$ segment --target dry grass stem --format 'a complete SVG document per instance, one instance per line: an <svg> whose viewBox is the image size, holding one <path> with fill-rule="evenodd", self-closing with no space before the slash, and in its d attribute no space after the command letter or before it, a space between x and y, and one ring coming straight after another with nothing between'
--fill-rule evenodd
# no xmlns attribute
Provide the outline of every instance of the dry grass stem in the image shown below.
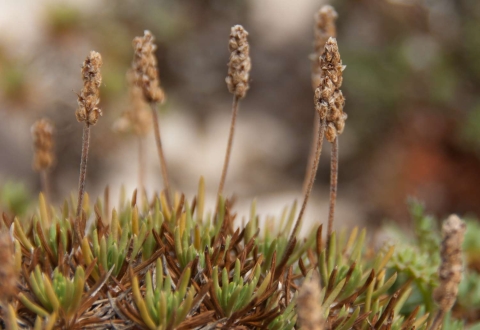
<svg viewBox="0 0 480 330"><path fill-rule="evenodd" d="M47 200L49 201L50 192L48 176L48 171L52 166L54 162L53 145L53 125L46 119L40 119L34 123L31 129L31 132L34 144L34 157L33 166L34 170L40 173L41 186Z"/></svg>
<svg viewBox="0 0 480 330"><path fill-rule="evenodd" d="M305 280L299 290L297 301L298 320L302 330L321 330L325 329L325 320L322 315L323 310L321 305L322 295L321 296L320 280L318 276L315 272L313 277Z"/></svg>
<svg viewBox="0 0 480 330"><path fill-rule="evenodd" d="M84 62L81 70L83 83L83 88L81 92L78 96L78 108L75 113L76 117L79 122L84 122L83 133L82 152L80 168L76 217L75 223L77 239L79 239L83 236L79 229L79 225L82 214L83 199L85 191L85 187L90 136L90 127L96 124L102 113L98 106L100 100L99 95L99 90L102 80L100 69L102 65L102 59L100 54L92 50Z"/></svg>
<svg viewBox="0 0 480 330"><path fill-rule="evenodd" d="M338 172L338 137L332 142L331 157L331 161L330 184L330 195L329 212L328 221L327 234L328 240L331 236L333 231L333 225L335 209L336 199L337 194ZM327 239L327 247L329 242Z"/></svg>
<svg viewBox="0 0 480 330"><path fill-rule="evenodd" d="M79 239L81 239L83 235L80 231L79 226L82 215L83 202L85 190L86 179L87 167L88 155L90 140L90 128L88 125L84 125L83 129L82 148L82 154L81 158L79 179L78 194L76 215L76 219L75 223L76 227L76 233Z"/></svg>
<svg viewBox="0 0 480 330"><path fill-rule="evenodd" d="M233 144L233 140L234 136L236 119L237 116L239 100L237 96L233 96L232 114L229 135L227 146L221 178L218 190L217 197L218 197L222 194L226 178L229 163Z"/></svg>
<svg viewBox="0 0 480 330"><path fill-rule="evenodd" d="M249 46L247 38L248 32L240 25L236 25L231 28L231 32L229 42L230 59L228 65L228 74L226 78L227 87L233 95L232 114L229 136L226 151L224 163L217 196L222 194L226 178L233 142L236 119L239 105L239 100L245 97L246 93L249 88L249 74L251 67L251 61L249 55Z"/></svg>
<svg viewBox="0 0 480 330"><path fill-rule="evenodd" d="M297 231L300 227L303 216L312 190L316 175L321 155L322 148L324 135L325 135L326 121L320 119L319 129L316 144L316 150L313 165L312 163L312 168L310 171L310 175L306 191L304 195L304 199L298 216L294 227L290 237L289 242L293 242L297 233Z"/></svg>
<svg viewBox="0 0 480 330"><path fill-rule="evenodd" d="M158 155L160 160L161 170L163 180L166 193L167 199L170 199L170 187L167 168L166 161L163 150L161 138L160 129L158 121L158 117L156 107L156 103L152 102L151 101L150 106L152 111L153 123L155 137Z"/></svg>
<svg viewBox="0 0 480 330"><path fill-rule="evenodd" d="M140 191L140 205L144 205L143 204L145 200L146 196L144 181L146 166L144 146L144 138L140 136L138 138L138 188Z"/></svg>
<svg viewBox="0 0 480 330"><path fill-rule="evenodd" d="M457 215L451 215L444 223L442 227L443 239L441 247L441 255L442 261L438 271L440 283L434 292L434 299L440 307L430 328L432 330L438 329L441 325L444 316L453 306L456 300L458 292L458 287L462 277L463 268L462 255L462 246L466 229L466 225Z"/></svg>

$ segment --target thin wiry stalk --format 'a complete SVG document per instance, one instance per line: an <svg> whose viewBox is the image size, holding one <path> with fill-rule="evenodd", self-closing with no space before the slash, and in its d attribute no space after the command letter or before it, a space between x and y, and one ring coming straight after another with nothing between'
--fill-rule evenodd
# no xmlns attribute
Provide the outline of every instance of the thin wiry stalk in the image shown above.
<svg viewBox="0 0 480 330"><path fill-rule="evenodd" d="M46 201L48 206L50 202L50 186L49 182L48 173L46 169L40 172L41 188L42 192L43 191L45 198Z"/></svg>
<svg viewBox="0 0 480 330"><path fill-rule="evenodd" d="M320 122L317 111L316 113L315 111L314 118L314 125L311 145L308 159L306 169L306 173L304 179L302 191L304 195L307 192L309 179L310 179L311 173L313 167L313 163L315 158L316 144L318 132L320 128Z"/></svg>
<svg viewBox="0 0 480 330"><path fill-rule="evenodd" d="M293 230L291 234L289 242L292 242L295 237L297 233L298 228L300 228L301 223L303 215L307 205L313 186L317 171L322 149L323 143L323 139L325 134L326 122L325 120L321 120L319 125L319 129L316 144L316 149L315 156L310 175L306 192L304 194L304 198L303 203L301 208Z"/></svg>
<svg viewBox="0 0 480 330"><path fill-rule="evenodd" d="M143 138L142 136L138 136L138 188L140 192L140 205L144 206L143 205L144 200L145 196L144 180L145 166L145 162L144 143Z"/></svg>
<svg viewBox="0 0 480 330"><path fill-rule="evenodd" d="M83 129L82 153L81 157L80 170L78 192L78 197L75 223L77 236L79 243L83 236L80 230L80 225L82 214L83 200L85 191L85 187L87 167L88 156L90 136L90 126L86 122Z"/></svg>
<svg viewBox="0 0 480 330"><path fill-rule="evenodd" d="M231 120L229 136L227 146L224 163L220 182L217 195L217 198L222 194L226 178L230 157L233 144L234 133L237 114L238 110L239 100L238 96L235 95L233 98L232 111L232 116Z"/></svg>
<svg viewBox="0 0 480 330"><path fill-rule="evenodd" d="M150 102L151 110L152 110L153 122L154 131L157 150L159 156L161 168L162 175L167 199L170 200L170 186L168 178L168 174L166 162L164 154L161 140L160 129L158 121L158 117L156 109L156 102Z"/></svg>
<svg viewBox="0 0 480 330"><path fill-rule="evenodd" d="M333 225L335 209L336 199L337 194L338 172L338 136L332 143L331 155L330 182L330 197L329 210L327 236L327 247L333 230Z"/></svg>
<svg viewBox="0 0 480 330"><path fill-rule="evenodd" d="M444 316L444 311L440 310L438 310L432 323L429 329L430 330L436 330L440 328L441 327Z"/></svg>

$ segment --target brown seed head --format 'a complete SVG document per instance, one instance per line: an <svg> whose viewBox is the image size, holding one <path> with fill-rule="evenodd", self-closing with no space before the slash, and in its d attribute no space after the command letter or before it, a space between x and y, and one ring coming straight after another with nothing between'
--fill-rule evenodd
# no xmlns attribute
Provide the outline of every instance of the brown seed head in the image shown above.
<svg viewBox="0 0 480 330"><path fill-rule="evenodd" d="M458 292L458 286L461 280L463 267L462 260L462 245L466 228L465 224L457 215L451 215L443 224L442 230L443 238L441 249L441 255L442 261L439 270L439 275L440 285L434 290L434 298L443 312L446 312L450 310L455 302Z"/></svg>
<svg viewBox="0 0 480 330"><path fill-rule="evenodd" d="M247 40L248 32L240 25L236 25L231 28L229 43L230 59L228 65L228 74L226 78L226 81L229 92L233 94L240 99L245 97L246 93L249 88L249 73L251 69L251 61L249 55L249 45Z"/></svg>
<svg viewBox="0 0 480 330"><path fill-rule="evenodd" d="M321 297L321 290L318 277L315 272L311 279L306 279L300 288L297 300L297 305L298 319L302 330L323 330L325 327L325 321L322 316Z"/></svg>
<svg viewBox="0 0 480 330"><path fill-rule="evenodd" d="M135 75L136 84L142 88L145 99L149 102L155 102L162 103L165 99L165 95L160 86L160 82L157 67L157 61L155 55L155 51L157 47L154 43L154 37L150 31L146 30L143 37L135 37L133 41L134 55L134 59L132 65Z"/></svg>
<svg viewBox="0 0 480 330"><path fill-rule="evenodd" d="M340 89L343 79L343 71L345 67L342 63L337 43L335 38L330 37L326 43L322 54L319 59L319 66L322 72L320 82L315 91L314 100L315 108L319 113L321 119L327 121L326 137L329 142L333 142L337 136L343 132L347 116L343 111L345 99Z"/></svg>
<svg viewBox="0 0 480 330"><path fill-rule="evenodd" d="M336 27L335 22L338 17L337 13L333 7L329 5L324 5L315 15L314 38L314 47L315 53L310 56L312 60L312 86L314 90L319 85L322 74L322 70L320 66L319 59L323 52L325 44L329 37L336 37Z"/></svg>
<svg viewBox="0 0 480 330"><path fill-rule="evenodd" d="M99 95L99 89L102 81L102 77L100 71L100 67L103 65L101 55L97 52L91 51L89 55L84 62L81 70L83 83L83 88L78 96L78 108L75 113L78 122L85 122L88 126L95 125L102 113L101 109L98 106L100 100Z"/></svg>
<svg viewBox="0 0 480 330"><path fill-rule="evenodd" d="M34 170L39 172L50 168L54 161L53 148L53 127L51 123L46 119L40 119L33 124L31 128L31 132L33 140L34 146L34 157L33 166Z"/></svg>
<svg viewBox="0 0 480 330"><path fill-rule="evenodd" d="M16 288L16 279L17 275L15 269L15 264L13 247L12 240L9 233L6 231L0 231L0 296L0 302L5 302L11 298L15 294Z"/></svg>
<svg viewBox="0 0 480 330"><path fill-rule="evenodd" d="M152 126L152 114L149 110L143 94L142 88L136 84L136 76L134 70L129 70L127 73L127 79L129 87L129 96L130 100L129 109L124 112L119 120L117 120L114 126L115 130L123 133L126 132L133 132L139 136L143 136L147 135Z"/></svg>

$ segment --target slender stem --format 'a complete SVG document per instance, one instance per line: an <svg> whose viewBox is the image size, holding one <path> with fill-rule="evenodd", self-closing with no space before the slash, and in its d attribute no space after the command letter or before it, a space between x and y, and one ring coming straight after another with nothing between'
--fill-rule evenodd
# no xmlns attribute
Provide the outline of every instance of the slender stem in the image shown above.
<svg viewBox="0 0 480 330"><path fill-rule="evenodd" d="M44 194L47 205L49 205L50 201L50 187L48 178L48 174L47 170L43 170L40 172L41 188L41 189Z"/></svg>
<svg viewBox="0 0 480 330"><path fill-rule="evenodd" d="M144 206L143 205L145 198L144 176L145 170L145 162L144 143L143 138L142 136L138 136L138 187L140 194L140 205Z"/></svg>
<svg viewBox="0 0 480 330"><path fill-rule="evenodd" d="M156 105L155 101L150 103L153 117L153 124L156 143L157 147L157 151L159 156L163 180L166 193L167 200L170 200L170 188L166 163L161 140L160 129L158 121L158 117L156 109Z"/></svg>
<svg viewBox="0 0 480 330"><path fill-rule="evenodd" d="M85 124L83 130L82 154L81 158L79 179L78 196L76 215L75 224L75 229L77 236L78 242L80 242L83 236L80 229L80 225L82 214L83 201L85 190L86 175L89 146L90 136L90 126L87 124Z"/></svg>
<svg viewBox="0 0 480 330"><path fill-rule="evenodd" d="M438 310L432 323L429 329L431 330L435 330L439 329L443 320L444 314L445 314L444 311L440 310Z"/></svg>
<svg viewBox="0 0 480 330"><path fill-rule="evenodd" d="M320 122L317 139L315 156L311 171L310 176L308 183L307 190L304 195L304 200L293 230L291 234L289 242L292 242L296 235L296 233L301 224L302 218L308 202L309 197L311 193L316 175L321 154L323 143L324 134L326 126L326 120L320 120Z"/></svg>
<svg viewBox="0 0 480 330"><path fill-rule="evenodd" d="M329 244L330 238L332 234L335 209L336 199L337 194L338 172L338 137L332 142L331 157L331 161L330 184L330 194L329 215L328 219L327 240L327 247Z"/></svg>
<svg viewBox="0 0 480 330"><path fill-rule="evenodd" d="M314 125L311 144L310 149L308 160L306 168L306 173L304 179L303 185L303 189L302 190L304 195L307 192L309 180L311 175L311 172L313 167L313 163L315 160L316 144L318 132L320 128L320 122L318 112L315 111L314 118Z"/></svg>
<svg viewBox="0 0 480 330"><path fill-rule="evenodd" d="M222 194L226 178L230 157L233 144L234 133L237 114L238 110L239 98L236 96L234 96L232 106L232 114L228 142L225 157L222 173L217 195L217 200L221 194Z"/></svg>

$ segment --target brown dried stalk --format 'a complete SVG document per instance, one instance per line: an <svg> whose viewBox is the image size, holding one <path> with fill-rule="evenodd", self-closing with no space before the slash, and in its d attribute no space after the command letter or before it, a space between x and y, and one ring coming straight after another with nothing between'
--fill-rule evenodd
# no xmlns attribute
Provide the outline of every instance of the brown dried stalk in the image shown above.
<svg viewBox="0 0 480 330"><path fill-rule="evenodd" d="M79 181L77 206L75 223L77 239L80 241L83 235L80 230L80 223L82 214L83 200L85 189L86 174L90 137L90 127L96 124L102 113L98 106L100 100L99 95L99 90L102 80L100 69L102 65L102 60L101 55L97 52L91 51L89 55L84 62L81 70L83 83L83 88L78 96L78 108L75 113L78 122L84 122L83 133L82 154L81 159Z"/></svg>
<svg viewBox="0 0 480 330"><path fill-rule="evenodd" d="M313 186L317 171L322 149L323 144L323 140L325 133L326 121L319 118L319 127L316 145L315 155L311 170L306 192L304 194L304 198L301 209L290 237L289 242L291 242L294 240L298 230L300 227L301 223Z"/></svg>
<svg viewBox="0 0 480 330"><path fill-rule="evenodd" d="M50 193L48 177L48 171L54 162L53 145L53 126L49 120L45 119L40 119L33 124L31 128L31 132L34 144L34 154L33 169L40 173L42 191L44 192L47 202L49 201Z"/></svg>
<svg viewBox="0 0 480 330"><path fill-rule="evenodd" d="M162 176L164 181L165 188L167 199L170 199L170 186L169 182L166 162L163 150L161 139L160 128L158 122L158 117L156 109L156 103L150 103L152 111L154 131L156 141L157 149L161 165Z"/></svg>
<svg viewBox="0 0 480 330"><path fill-rule="evenodd" d="M146 195L146 191L144 183L144 180L146 168L144 145L144 138L140 136L138 138L138 188L140 192L140 205L143 206L144 202L145 202L147 197Z"/></svg>
<svg viewBox="0 0 480 330"><path fill-rule="evenodd" d="M135 77L136 85L141 87L143 91L143 95L145 99L150 105L152 113L155 138L161 167L162 176L164 183L167 198L170 199L170 187L166 162L163 150L157 112L157 104L162 104L165 99L165 95L160 86L160 83L157 66L157 61L154 53L157 48L154 42L154 37L150 31L146 30L143 37L135 37L133 41L134 55L132 66Z"/></svg>
<svg viewBox="0 0 480 330"><path fill-rule="evenodd" d="M249 74L251 67L251 61L249 55L249 45L247 40L248 32L240 25L236 25L231 28L231 30L229 42L230 58L228 66L228 75L226 79L227 86L230 92L234 95L232 107L232 117L230 126L230 130L225 157L222 173L217 195L218 197L222 194L226 178L233 142L236 119L239 105L239 100L245 97L246 93L249 88Z"/></svg>
<svg viewBox="0 0 480 330"><path fill-rule="evenodd" d="M333 7L329 5L324 5L315 15L314 38L314 53L310 55L312 66L312 71L311 75L312 87L314 91L319 86L322 74L322 71L319 59L323 52L326 43L329 37L336 37L336 27L335 22L338 17L338 15ZM306 174L304 180L302 192L306 193L313 163L315 154L318 131L320 128L319 122L317 119L317 114L314 114L315 118L314 122L314 126L310 151L307 163Z"/></svg>
<svg viewBox="0 0 480 330"><path fill-rule="evenodd" d="M439 270L439 276L440 284L435 290L433 296L439 307L439 309L430 327L430 330L435 330L440 328L444 315L451 309L455 302L458 292L458 287L461 280L463 268L462 259L462 245L466 229L466 225L457 215L451 215L444 223L442 228L443 238L441 249L441 255L442 261Z"/></svg>
<svg viewBox="0 0 480 330"><path fill-rule="evenodd" d="M327 248L333 229L333 225L335 209L336 199L337 194L338 172L338 138L335 138L333 142L332 141L331 152L330 177L330 194L329 213L328 217L327 238Z"/></svg>

